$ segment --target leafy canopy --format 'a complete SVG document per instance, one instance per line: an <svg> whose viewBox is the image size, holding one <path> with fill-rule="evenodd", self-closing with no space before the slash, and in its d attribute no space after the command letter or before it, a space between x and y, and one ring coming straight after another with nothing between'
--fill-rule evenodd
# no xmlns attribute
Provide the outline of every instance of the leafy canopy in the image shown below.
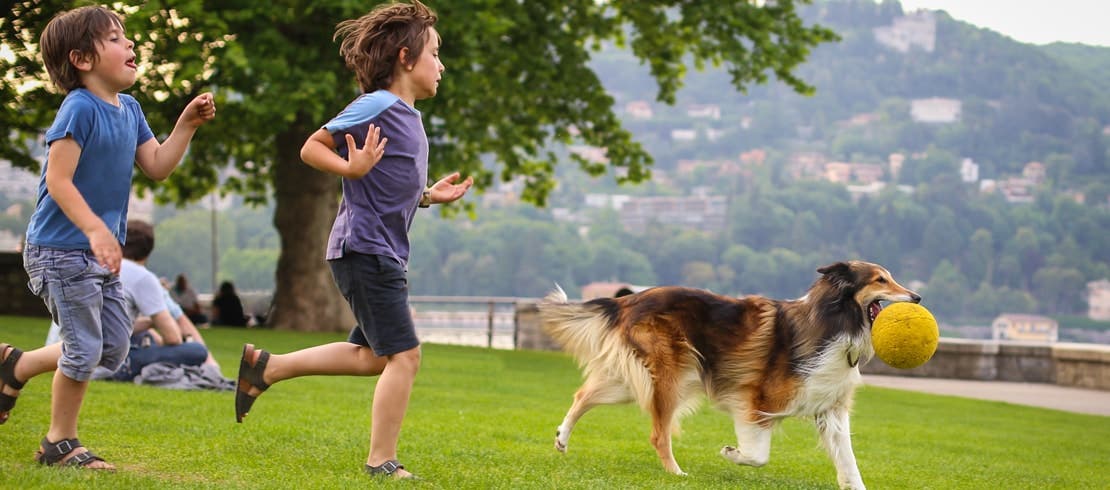
<svg viewBox="0 0 1110 490"><path fill-rule="evenodd" d="M543 205L554 184L553 171L559 157L549 148L574 142L606 149L607 164L570 156L594 176L613 168L619 182L649 179L651 157L622 127L613 110L614 102L589 66L591 55L606 42L627 48L647 64L658 83L657 99L672 104L687 67L725 66L739 91L774 76L802 94L814 90L792 73L817 44L837 39L826 27L805 25L795 12L795 0L756 2L688 2L676 0L564 0L560 1L446 0L429 4L440 15L441 57L447 67L438 97L419 103L429 134L433 176L457 169L476 177L481 188L519 176L525 181L524 200ZM217 92L218 119L200 130L188 159L159 190L160 200L182 203L197 199L218 185L258 203L268 198L274 163L298 157L278 153L274 135L298 132L306 136L357 94L357 86L340 58L332 36L337 22L360 15L372 7L363 1L280 0L261 2L237 0L181 0L173 2L116 2L110 6L122 14L144 71L131 93L141 101L156 132L168 133L186 101L205 90ZM24 143L48 125L62 96L50 87L37 56L38 35L54 13L74 6L72 2L54 0L16 2L0 21L2 126L19 137L0 139L0 157L31 170L39 166ZM221 172L230 161L239 172ZM498 161L498 166L483 165L482 159Z"/></svg>

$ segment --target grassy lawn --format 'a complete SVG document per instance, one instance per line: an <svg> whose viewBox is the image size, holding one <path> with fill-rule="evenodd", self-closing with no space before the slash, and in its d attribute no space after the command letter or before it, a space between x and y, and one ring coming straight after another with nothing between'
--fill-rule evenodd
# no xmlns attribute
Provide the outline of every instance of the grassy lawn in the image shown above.
<svg viewBox="0 0 1110 490"><path fill-rule="evenodd" d="M423 478L421 482L379 482L392 486L436 488L730 488L791 489L836 488L834 467L818 444L813 424L802 419L785 421L775 435L770 463L761 469L733 466L716 454L722 445L736 443L729 419L708 406L684 421L682 435L675 440L675 456L689 477L665 474L648 441L649 418L632 405L596 407L579 422L566 455L553 450L553 435L581 379L572 360L561 353L496 351L479 348L427 345L402 435L399 455L408 468ZM8 422L0 427L0 488L270 488L363 488L373 481L360 471L368 449L369 413L374 378L310 377L282 382L263 395L243 424L235 424L232 392L184 392L109 382L92 383L81 416L81 441L120 468L115 474L41 468L31 457L49 424L49 376L41 376L29 382ZM1110 488L1110 418L865 386L858 394L853 422L854 446L864 480L872 489ZM242 342L251 342L277 353L344 338L342 334L311 334L238 329L213 329L203 332L227 376L234 377ZM41 345L48 323L42 319L0 317L0 340L27 350Z"/></svg>

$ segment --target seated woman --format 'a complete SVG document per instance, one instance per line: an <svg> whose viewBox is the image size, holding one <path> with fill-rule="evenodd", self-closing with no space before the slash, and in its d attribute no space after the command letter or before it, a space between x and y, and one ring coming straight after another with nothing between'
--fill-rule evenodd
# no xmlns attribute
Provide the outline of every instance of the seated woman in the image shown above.
<svg viewBox="0 0 1110 490"><path fill-rule="evenodd" d="M185 274L181 273L176 276L174 284L169 289L169 293L171 297L184 311L190 321L197 325L204 325L208 323L209 319L203 312L199 302L197 293L191 286Z"/></svg>
<svg viewBox="0 0 1110 490"><path fill-rule="evenodd" d="M234 285L229 281L223 281L220 286L218 292L214 297L212 303L212 322L217 325L234 326L238 326L243 327L248 325L248 318L245 314L242 302L235 290Z"/></svg>

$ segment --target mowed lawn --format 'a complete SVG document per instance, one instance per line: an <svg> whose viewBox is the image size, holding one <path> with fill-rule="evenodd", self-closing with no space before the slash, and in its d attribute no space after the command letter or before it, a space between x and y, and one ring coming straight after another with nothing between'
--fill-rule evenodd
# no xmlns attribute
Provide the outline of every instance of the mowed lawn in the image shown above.
<svg viewBox="0 0 1110 490"><path fill-rule="evenodd" d="M235 424L232 392L181 392L128 384L93 382L81 415L81 441L120 468L114 474L40 467L31 457L49 426L49 375L29 382L8 422L0 427L0 488L292 488L363 488L373 485L455 489L518 488L685 488L836 489L835 469L819 445L811 420L791 419L775 433L770 464L762 468L734 466L717 455L723 445L736 443L728 416L708 406L686 419L673 451L688 477L665 474L649 442L649 418L633 405L602 406L588 413L574 430L567 455L554 451L553 436L581 379L573 360L560 353L427 345L402 434L400 456L409 469L423 477L421 482L376 481L361 471L367 453L373 378L311 377L282 382L263 395L243 424ZM875 489L925 489L1110 488L1110 418L872 387L864 387L858 392L852 425L856 455L866 484ZM248 341L278 353L345 338L343 334L318 334L218 328L203 331L226 376L234 377L242 344ZM0 340L28 350L42 344L48 325L44 319L0 317Z"/></svg>

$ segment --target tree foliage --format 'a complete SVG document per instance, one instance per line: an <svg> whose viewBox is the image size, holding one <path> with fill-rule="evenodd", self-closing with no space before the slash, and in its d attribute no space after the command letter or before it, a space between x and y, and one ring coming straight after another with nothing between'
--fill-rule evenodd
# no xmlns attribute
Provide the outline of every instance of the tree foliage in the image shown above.
<svg viewBox="0 0 1110 490"><path fill-rule="evenodd" d="M576 141L606 149L607 166L575 157L579 165L595 176L612 168L619 181L647 180L652 158L622 125L613 111L613 102L588 64L594 51L607 42L627 47L649 67L658 84L657 99L671 103L688 66L724 65L737 89L765 81L770 73L800 93L813 90L792 73L814 46L837 37L824 27L804 25L794 6L802 1L781 0L760 6L747 2L688 2L676 0L553 1L447 0L432 5L442 19L438 29L444 40L440 53L447 67L439 97L420 103L431 144L431 174L457 170L475 176L480 189L500 180L524 179L523 199L542 205L553 187L553 171L558 160L551 146ZM216 91L219 117L198 133L187 162L157 191L160 199L181 203L196 199L214 188L242 194L251 202L276 201L275 224L283 240L276 281L274 322L281 328L334 329L350 326L322 260L326 232L336 208L337 180L302 166L296 152L304 138L356 95L356 87L331 41L336 23L365 13L370 5L352 0L310 1L183 0L171 3L152 2L121 8L145 71L134 89L156 131L167 131L186 101L207 89ZM35 50L38 35L54 12L74 6L59 0L29 0L16 3L0 24L0 42L11 49L14 61L2 61L3 126L18 135L0 144L0 156L28 169L37 166L19 142L46 127L61 96L44 85ZM230 163L237 172L224 171Z"/></svg>

